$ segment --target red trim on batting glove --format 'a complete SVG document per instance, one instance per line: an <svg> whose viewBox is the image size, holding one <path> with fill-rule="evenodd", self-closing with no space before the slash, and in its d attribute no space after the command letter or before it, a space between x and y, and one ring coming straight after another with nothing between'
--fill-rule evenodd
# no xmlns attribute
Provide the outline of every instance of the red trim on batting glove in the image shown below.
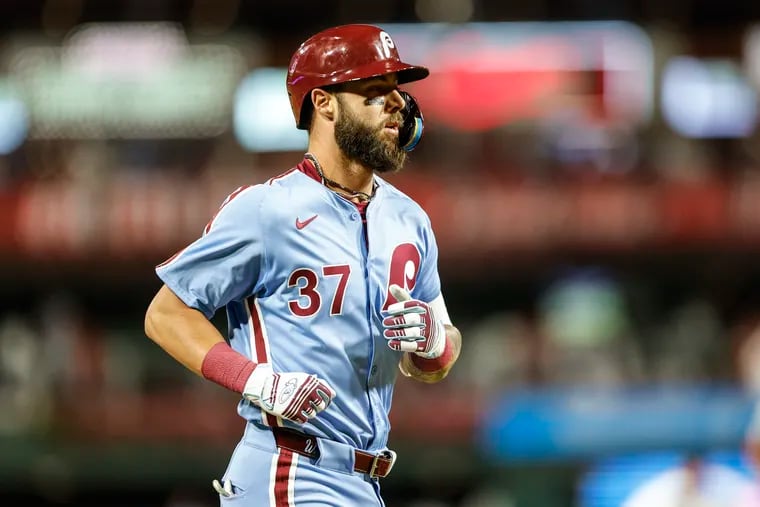
<svg viewBox="0 0 760 507"><path fill-rule="evenodd" d="M437 358L431 359L427 359L414 353L410 353L412 363L423 372L435 372L446 368L452 361L454 357L454 351L450 339L446 336L446 344L442 355Z"/></svg>
<svg viewBox="0 0 760 507"><path fill-rule="evenodd" d="M226 342L219 342L210 349L204 358L201 369L203 377L235 392L242 393L247 381L257 364L253 362L241 354L234 350Z"/></svg>

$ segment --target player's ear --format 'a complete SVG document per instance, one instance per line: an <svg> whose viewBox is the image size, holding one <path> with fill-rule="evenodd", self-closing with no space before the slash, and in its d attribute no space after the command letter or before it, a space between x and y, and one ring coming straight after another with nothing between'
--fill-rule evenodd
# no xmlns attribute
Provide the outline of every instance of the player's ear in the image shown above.
<svg viewBox="0 0 760 507"><path fill-rule="evenodd" d="M322 89L318 88L311 91L311 98L315 113L322 116L331 121L335 118L335 109L337 101L336 97L332 94Z"/></svg>

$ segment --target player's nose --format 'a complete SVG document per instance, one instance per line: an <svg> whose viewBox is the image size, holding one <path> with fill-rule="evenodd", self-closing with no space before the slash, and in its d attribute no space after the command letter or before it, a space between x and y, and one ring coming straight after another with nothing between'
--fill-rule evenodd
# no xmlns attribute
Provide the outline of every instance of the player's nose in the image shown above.
<svg viewBox="0 0 760 507"><path fill-rule="evenodd" d="M391 112L395 112L399 111L403 109L405 105L405 101L402 96L398 89L394 89L394 90L390 92L386 98L386 108Z"/></svg>

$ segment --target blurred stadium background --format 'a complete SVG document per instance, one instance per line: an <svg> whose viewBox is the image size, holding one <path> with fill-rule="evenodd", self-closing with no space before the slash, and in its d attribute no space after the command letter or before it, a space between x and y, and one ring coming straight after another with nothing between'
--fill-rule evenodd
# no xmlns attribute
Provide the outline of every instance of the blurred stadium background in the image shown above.
<svg viewBox="0 0 760 507"><path fill-rule="evenodd" d="M409 87L426 115L426 138L394 183L420 201L432 217L441 248L441 271L449 309L466 340L460 363L447 381L431 387L400 380L394 402L392 443L400 457L393 474L382 484L389 507L757 507L760 502L752 443L760 442L760 416L752 418L760 387L760 132L760 3L736 0L622 1L431 0L367 2L344 0L259 2L239 0L3 0L0 4L0 411L0 506L93 505L163 507L204 507L218 504L209 483L221 475L242 428L231 393L191 376L143 336L143 313L159 284L152 267L198 235L224 196L240 184L263 181L300 161L306 138L294 129L284 93L284 70L297 44L319 28L350 22L379 23L397 40L403 58L430 66L432 78Z"/></svg>

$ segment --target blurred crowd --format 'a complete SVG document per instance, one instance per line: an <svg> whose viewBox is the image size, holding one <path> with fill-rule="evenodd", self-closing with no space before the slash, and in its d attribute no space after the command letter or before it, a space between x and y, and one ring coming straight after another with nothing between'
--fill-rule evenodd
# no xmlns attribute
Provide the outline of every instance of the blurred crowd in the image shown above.
<svg viewBox="0 0 760 507"><path fill-rule="evenodd" d="M760 397L760 307L738 288L735 294L710 294L707 287L689 283L679 287L665 287L674 280L643 279L597 266L562 271L547 283L514 288L509 300L499 300L497 290L481 279L454 285L448 311L460 321L467 342L456 370L440 389L457 392L470 391L483 398L521 388L561 386L594 386L607 387L720 383L741 385L746 391ZM166 363L161 351L143 336L140 306L146 293L120 294L118 281L93 293L64 292L35 293L30 304L8 301L8 305L25 306L4 312L0 321L0 398L5 406L14 408L0 412L0 427L5 434L20 434L51 430L56 402L77 403L85 392L90 412L96 402L160 393L173 394L185 389L218 399L220 393L178 367ZM144 288L158 283L146 272ZM223 331L225 322L216 322Z"/></svg>

